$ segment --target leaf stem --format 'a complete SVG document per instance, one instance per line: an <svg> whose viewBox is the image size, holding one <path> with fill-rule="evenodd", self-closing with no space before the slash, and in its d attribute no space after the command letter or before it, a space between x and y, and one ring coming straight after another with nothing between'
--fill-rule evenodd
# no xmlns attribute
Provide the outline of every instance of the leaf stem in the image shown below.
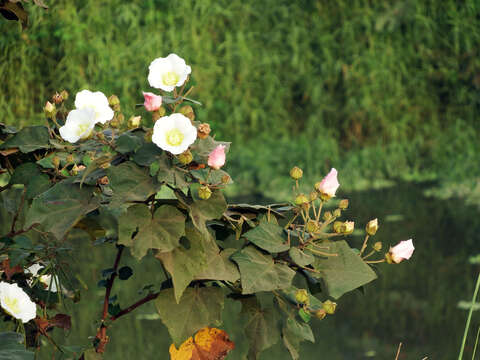
<svg viewBox="0 0 480 360"><path fill-rule="evenodd" d="M148 302L157 298L159 294L159 292L155 293L153 293L149 294L143 298L133 304L122 310L114 316L110 317L110 319L112 322L136 309L138 307Z"/></svg>

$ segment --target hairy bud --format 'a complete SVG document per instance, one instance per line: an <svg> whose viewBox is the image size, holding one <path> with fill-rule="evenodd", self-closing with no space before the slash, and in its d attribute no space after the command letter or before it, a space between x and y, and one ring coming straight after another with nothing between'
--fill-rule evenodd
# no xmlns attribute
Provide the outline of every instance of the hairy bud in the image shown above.
<svg viewBox="0 0 480 360"><path fill-rule="evenodd" d="M206 200L210 198L212 193L212 192L208 186L201 186L198 191L198 195L201 199Z"/></svg>
<svg viewBox="0 0 480 360"><path fill-rule="evenodd" d="M181 164L186 165L190 163L193 159L193 156L190 150L186 150L186 151L178 155L177 158Z"/></svg>
<svg viewBox="0 0 480 360"><path fill-rule="evenodd" d="M203 123L199 125L197 129L197 135L200 139L204 139L208 137L211 131L210 125L207 123Z"/></svg>
<svg viewBox="0 0 480 360"><path fill-rule="evenodd" d="M305 194L299 194L295 199L295 204L300 206L301 205L305 203L308 203L309 201Z"/></svg>
<svg viewBox="0 0 480 360"><path fill-rule="evenodd" d="M290 170L290 174L291 178L295 180L298 180L303 177L303 173L302 169L296 166Z"/></svg>
<svg viewBox="0 0 480 360"><path fill-rule="evenodd" d="M183 114L185 116L191 120L192 122L195 118L195 115L193 109L190 105L185 105L187 106L184 106L179 109L179 113Z"/></svg>
<svg viewBox="0 0 480 360"><path fill-rule="evenodd" d="M344 210L348 208L349 204L349 200L347 199L342 199L339 203L339 208L342 210Z"/></svg>
<svg viewBox="0 0 480 360"><path fill-rule="evenodd" d="M298 303L301 304L309 304L309 298L307 290L303 289L298 289L295 294L295 298Z"/></svg>
<svg viewBox="0 0 480 360"><path fill-rule="evenodd" d="M325 300L327 301L323 302L322 306L326 313L332 315L330 314L334 314L336 309L337 304L336 303L329 300Z"/></svg>
<svg viewBox="0 0 480 360"><path fill-rule="evenodd" d="M376 218L374 219L369 221L366 226L366 230L367 234L371 236L375 235L379 227L378 224L378 219Z"/></svg>
<svg viewBox="0 0 480 360"><path fill-rule="evenodd" d="M132 116L128 121L127 126L129 130L132 130L139 127L141 122L141 116Z"/></svg>

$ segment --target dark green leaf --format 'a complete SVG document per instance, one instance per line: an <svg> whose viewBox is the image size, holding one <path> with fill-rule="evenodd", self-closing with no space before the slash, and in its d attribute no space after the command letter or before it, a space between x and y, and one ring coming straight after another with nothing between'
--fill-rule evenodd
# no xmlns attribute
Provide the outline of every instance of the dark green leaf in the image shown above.
<svg viewBox="0 0 480 360"><path fill-rule="evenodd" d="M306 252L298 249L297 247L291 247L289 251L289 255L293 262L298 265L304 267L310 264L312 264L315 259L314 256L309 253L308 250Z"/></svg>
<svg viewBox="0 0 480 360"><path fill-rule="evenodd" d="M129 161L116 166L109 167L106 171L110 181L110 185L114 193L114 198L111 203L120 203L136 201L144 201L158 190L158 185L154 183L148 172L148 169L142 168L134 163Z"/></svg>
<svg viewBox="0 0 480 360"><path fill-rule="evenodd" d="M138 165L143 166L148 166L152 165L155 161L163 152L158 146L151 142L143 144L135 153L132 157L133 161L135 161ZM152 176L156 174L155 172Z"/></svg>
<svg viewBox="0 0 480 360"><path fill-rule="evenodd" d="M1 149L13 148L18 147L22 153L26 153L34 151L38 149L43 149L49 147L49 136L48 129L44 126L30 126L22 129L11 138L2 144L0 146Z"/></svg>
<svg viewBox="0 0 480 360"><path fill-rule="evenodd" d="M269 291L279 289L283 289L289 287L294 276L295 272L287 266L283 264L276 264L270 255L265 255L252 246L248 246L230 257L238 264L240 270L243 294L250 294L261 291Z"/></svg>
<svg viewBox="0 0 480 360"><path fill-rule="evenodd" d="M262 309L258 303L255 297L251 297L242 300L242 314L248 318L244 331L250 343L250 347L248 357L249 360L256 360L260 352L276 344L280 338L280 331L278 325L277 313L271 308Z"/></svg>
<svg viewBox="0 0 480 360"><path fill-rule="evenodd" d="M208 231L206 225L206 220L212 220L221 218L227 207L227 204L224 197L222 192L219 190L214 190L210 198L206 200L200 199L195 199L196 195L194 196L194 201L190 204L189 209L189 213L192 220L195 226L206 235ZM196 191L193 189L192 193Z"/></svg>
<svg viewBox="0 0 480 360"><path fill-rule="evenodd" d="M137 204L128 208L126 213L120 216L119 221L119 244L132 247L131 252L137 259L141 259L146 254L149 249L156 249L161 252L167 252L172 250L179 246L179 238L185 234L185 216L175 207L168 205L163 205L156 210L153 217L148 206L141 204Z"/></svg>
<svg viewBox="0 0 480 360"><path fill-rule="evenodd" d="M305 323L300 323L296 321L293 317L288 317L282 330L282 334L283 342L285 346L289 351L291 355L293 360L297 360L300 358L299 353L300 343L305 340L312 342L315 342L314 336L312 331L309 325Z"/></svg>
<svg viewBox="0 0 480 360"><path fill-rule="evenodd" d="M262 223L253 229L247 232L243 236L251 242L261 248L271 253L276 253L286 251L290 248L286 235L284 232L283 228L279 226L272 223Z"/></svg>
<svg viewBox="0 0 480 360"><path fill-rule="evenodd" d="M33 163L24 163L17 167L14 172L10 180L10 184L23 184L27 187L26 195L26 199L31 199L37 195L45 191L50 187L50 183L48 175L42 173L38 167L38 166Z"/></svg>
<svg viewBox="0 0 480 360"><path fill-rule="evenodd" d="M344 240L340 241L328 243L329 248L328 252L338 256L330 256L322 258L316 257L314 264L314 268L318 271L326 286L326 290L330 296L337 299L345 293L358 288L368 283L377 278L376 274L349 246ZM314 272L311 276L318 277Z"/></svg>
<svg viewBox="0 0 480 360"><path fill-rule="evenodd" d="M123 154L130 152L134 152L135 151L141 147L143 142L143 134L141 137L134 134L136 133L126 132L119 136L116 141L116 151L117 151Z"/></svg>
<svg viewBox="0 0 480 360"><path fill-rule="evenodd" d="M62 239L65 234L86 214L95 209L99 206L98 198L93 197L93 189L85 187L81 188L77 185L60 182L34 199L30 208L27 213L25 228L35 224L41 224L43 228L46 232L50 232L58 239Z"/></svg>
<svg viewBox="0 0 480 360"><path fill-rule="evenodd" d="M298 313L301 319L306 323L308 323L311 319L311 314L303 309L304 308L300 308L298 311Z"/></svg>
<svg viewBox="0 0 480 360"><path fill-rule="evenodd" d="M201 288L190 288L186 289L182 297L181 301L177 304L174 296L173 289L162 290L155 301L155 305L162 321L168 329L170 335L173 341L177 346L191 336L197 331L206 326L219 326L221 323L221 314L224 304L224 296L221 289L217 287L205 287Z"/></svg>

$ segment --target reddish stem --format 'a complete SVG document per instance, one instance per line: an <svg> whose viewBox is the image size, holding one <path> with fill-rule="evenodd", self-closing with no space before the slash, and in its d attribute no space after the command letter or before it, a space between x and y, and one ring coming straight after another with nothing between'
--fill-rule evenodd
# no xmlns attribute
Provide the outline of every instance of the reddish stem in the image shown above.
<svg viewBox="0 0 480 360"><path fill-rule="evenodd" d="M117 314L114 316L110 317L110 320L113 321L117 320L120 317L129 313L134 310L138 307L148 302L157 298L159 294L158 292L156 293L152 293L146 296L130 306L122 310Z"/></svg>

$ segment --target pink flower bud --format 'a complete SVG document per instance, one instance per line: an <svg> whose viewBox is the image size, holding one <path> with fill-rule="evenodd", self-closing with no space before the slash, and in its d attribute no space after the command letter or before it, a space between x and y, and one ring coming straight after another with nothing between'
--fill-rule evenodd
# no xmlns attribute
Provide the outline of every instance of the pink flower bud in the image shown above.
<svg viewBox="0 0 480 360"><path fill-rule="evenodd" d="M410 259L413 253L415 248L414 248L412 239L410 239L405 241L401 241L400 243L395 246L390 248L389 253L393 262L398 263L402 262L401 261Z"/></svg>
<svg viewBox="0 0 480 360"><path fill-rule="evenodd" d="M208 159L208 166L216 170L219 170L225 163L226 158L225 153L225 146L223 145L219 145L209 154Z"/></svg>
<svg viewBox="0 0 480 360"><path fill-rule="evenodd" d="M322 181L314 185L316 189L320 194L324 195L329 198L335 196L336 191L340 185L337 179L337 170L333 167L328 174L322 179Z"/></svg>
<svg viewBox="0 0 480 360"><path fill-rule="evenodd" d="M143 92L144 98L145 100L144 105L147 111L155 111L159 109L161 107L162 103L162 97L153 93L149 92Z"/></svg>

